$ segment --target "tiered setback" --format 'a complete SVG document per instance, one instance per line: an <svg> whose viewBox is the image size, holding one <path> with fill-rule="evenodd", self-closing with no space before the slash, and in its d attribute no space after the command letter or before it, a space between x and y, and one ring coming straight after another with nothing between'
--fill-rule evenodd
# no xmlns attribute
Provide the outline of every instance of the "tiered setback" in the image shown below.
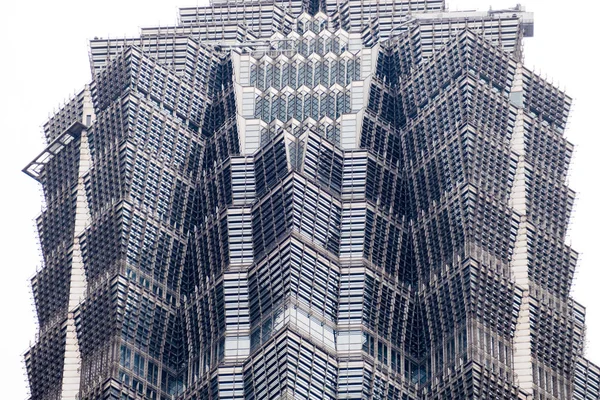
<svg viewBox="0 0 600 400"><path fill-rule="evenodd" d="M44 186L47 208L37 220L45 265L32 281L40 328L39 339L26 355L32 399L153 399L502 399L598 399L599 369L583 358L584 309L569 297L577 254L563 243L574 196L565 182L573 147L563 136L571 99L521 65L521 41L532 33L531 15L520 9L484 12L446 12L443 0L287 1L283 2L216 2L208 7L182 9L178 27L145 29L137 39L94 39L91 44L92 84L45 125L49 147L25 169Z"/></svg>

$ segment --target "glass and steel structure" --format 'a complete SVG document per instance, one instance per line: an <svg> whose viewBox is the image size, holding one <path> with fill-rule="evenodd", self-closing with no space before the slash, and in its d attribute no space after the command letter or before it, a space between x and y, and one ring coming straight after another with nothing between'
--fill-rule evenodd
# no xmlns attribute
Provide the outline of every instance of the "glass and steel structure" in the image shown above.
<svg viewBox="0 0 600 400"><path fill-rule="evenodd" d="M522 64L522 40L533 34L533 15L520 8L474 13L447 10L443 0L278 0L216 1L205 7L181 8L178 26L142 29L138 39L92 39L90 47L92 82L44 125L48 147L23 170L43 185L46 206L37 222L45 265L31 281L39 320L39 338L25 355L32 400L377 399L495 399L598 400L600 369L583 358L585 309L569 296L578 253L564 243L574 195L565 182L573 147L563 136L572 99Z"/></svg>

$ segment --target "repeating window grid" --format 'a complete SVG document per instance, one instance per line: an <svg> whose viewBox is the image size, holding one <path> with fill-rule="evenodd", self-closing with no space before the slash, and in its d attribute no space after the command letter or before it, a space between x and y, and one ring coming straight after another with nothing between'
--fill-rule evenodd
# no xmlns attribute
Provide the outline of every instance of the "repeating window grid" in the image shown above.
<svg viewBox="0 0 600 400"><path fill-rule="evenodd" d="M565 237L572 208L574 203L575 193L566 184L553 182L541 173L537 171L532 171L528 169L525 173L527 196L528 216L536 227L539 230L551 232L561 238Z"/></svg>
<svg viewBox="0 0 600 400"><path fill-rule="evenodd" d="M258 259L267 251L271 248L276 245L280 237L290 230L293 226L294 217L293 206L294 201L293 196L293 180L288 178L277 187L270 192L257 204L253 208L253 214L252 233L254 244L254 256Z"/></svg>
<svg viewBox="0 0 600 400"><path fill-rule="evenodd" d="M75 214L77 206L77 192L73 187L66 188L61 197L57 199L43 211L36 221L42 252L48 259L52 255L58 255L65 252L72 246L75 226Z"/></svg>
<svg viewBox="0 0 600 400"><path fill-rule="evenodd" d="M293 221L294 227L299 233L312 240L317 244L337 255L339 251L341 216L341 207L328 195L317 188L313 188L311 185L296 179L294 181L293 200Z"/></svg>
<svg viewBox="0 0 600 400"><path fill-rule="evenodd" d="M65 254L62 252L57 252L51 257L46 257L44 268L39 271L31 281L38 321L40 326L40 334L43 335L47 329L55 324L57 320L62 320L68 309L68 305L70 288L70 278L73 255L72 251Z"/></svg>
<svg viewBox="0 0 600 400"><path fill-rule="evenodd" d="M227 264L226 259L229 252L228 248L229 244L227 237L228 233L227 226L227 217L219 215L209 219L203 224L196 235L196 244L198 247L199 263L202 279L208 282L214 281L220 274Z"/></svg>
<svg viewBox="0 0 600 400"><path fill-rule="evenodd" d="M61 388L62 372L64 364L64 352L66 340L66 329L60 324L55 324L45 335L41 336L37 343L28 350L25 356L25 362L30 383L31 395L41 398L60 398L61 394Z"/></svg>
<svg viewBox="0 0 600 400"><path fill-rule="evenodd" d="M362 321L363 309L363 296L365 285L365 273L359 270L345 269L341 269L339 296L338 326L360 326Z"/></svg>
<svg viewBox="0 0 600 400"><path fill-rule="evenodd" d="M531 344L531 354L541 363L552 365L556 370L568 372L572 371L575 367L578 359L578 354L581 350L583 342L582 337L583 328L582 324L574 319L571 315L572 310L571 306L559 307L559 300L550 308L546 301L537 302L535 305L530 306L530 327L532 335Z"/></svg>
<svg viewBox="0 0 600 400"><path fill-rule="evenodd" d="M532 229L527 229L527 236L528 260L528 273L531 285L537 285L561 297L566 297L570 291L571 284L577 261L578 254L563 242L559 240L549 240L548 236L543 232L538 232ZM554 264L556 268L550 269L546 267L550 261Z"/></svg>
<svg viewBox="0 0 600 400"><path fill-rule="evenodd" d="M81 141L68 136L70 139L65 139L65 142L69 140L59 152L59 156L54 156L44 164L41 172L40 179L43 189L46 207L51 208L54 202L58 202L71 195L72 191L78 180L79 174L79 160L81 155Z"/></svg>
<svg viewBox="0 0 600 400"><path fill-rule="evenodd" d="M537 74L535 74L528 70L524 70L523 78L524 98L524 106L529 115L533 120L537 120L543 125L551 127L561 135L564 131L572 100L563 92Z"/></svg>
<svg viewBox="0 0 600 400"><path fill-rule="evenodd" d="M350 398L370 398L371 394L371 386L372 366L364 362L358 362L346 362L340 363L338 383L338 395Z"/></svg>
<svg viewBox="0 0 600 400"><path fill-rule="evenodd" d="M224 356L224 339L223 335L228 328L227 323L228 322L226 312L227 306L224 294L224 282L222 281L202 293L195 294L186 302L185 311L185 320L191 330L189 340L190 346L188 347L190 359L196 359L198 363L195 372L199 377L208 371L220 361Z"/></svg>
<svg viewBox="0 0 600 400"><path fill-rule="evenodd" d="M291 265L298 280L292 280L292 289L297 292L299 301L308 305L311 311L317 312L335 323L337 318L339 273L332 262L326 258L317 254L305 247L292 246Z"/></svg>
<svg viewBox="0 0 600 400"><path fill-rule="evenodd" d="M387 347L391 348L402 349L406 341L404 327L407 321L409 298L407 294L404 290L400 289L383 278L377 277L376 273L372 276L367 274L365 278L365 287L363 295L363 306L362 325L373 332L377 336L379 340L385 342Z"/></svg>
<svg viewBox="0 0 600 400"><path fill-rule="evenodd" d="M265 262L250 274L251 299L250 304L253 325L264 315L291 296L300 304L304 304L312 312L335 323L337 317L339 273L336 266L330 260L292 239L291 243L288 243L269 256L269 261Z"/></svg>
<svg viewBox="0 0 600 400"><path fill-rule="evenodd" d="M342 215L340 249L339 258L361 258L363 255L365 236L366 210L366 203L352 203L350 204L344 204Z"/></svg>
<svg viewBox="0 0 600 400"><path fill-rule="evenodd" d="M44 124L43 128L47 144L50 143L71 126L74 121L81 120L86 93L85 89L70 100L59 110Z"/></svg>
<svg viewBox="0 0 600 400"><path fill-rule="evenodd" d="M569 164L572 156L573 149L573 145L566 140L562 135L555 130L536 120L535 121L525 115L523 119L525 151L526 160L537 170L541 171L547 176L560 182L565 182Z"/></svg>
<svg viewBox="0 0 600 400"><path fill-rule="evenodd" d="M428 276L430 272L446 263L451 263L457 255L467 251L471 251L492 261L506 271L513 250L518 224L517 217L506 205L489 200L476 193L474 188L467 186L468 190L448 198L436 208L435 213L431 213L427 219L419 218L415 225L415 243L418 247L417 257L422 277ZM466 232L463 228L466 220L473 221L471 229Z"/></svg>
<svg viewBox="0 0 600 400"><path fill-rule="evenodd" d="M313 178L314 181L323 185L339 195L341 190L342 178L343 154L333 146L314 135L309 135L307 141L306 154L304 164L304 173Z"/></svg>
<svg viewBox="0 0 600 400"><path fill-rule="evenodd" d="M345 87L354 81L360 81L360 63L361 59L357 56L345 55L307 60L303 59L296 61L273 61L276 62L260 61L251 64L251 85L263 91L274 89L278 91L287 87L296 90L303 86L314 88L320 85L327 88L337 85Z"/></svg>
<svg viewBox="0 0 600 400"><path fill-rule="evenodd" d="M284 134L281 134L269 143L258 151L254 158L254 168L256 184L256 191L257 195L261 195L281 182L288 174L288 153Z"/></svg>
<svg viewBox="0 0 600 400"><path fill-rule="evenodd" d="M129 195L140 207L152 213L158 213L158 218L168 218L173 187L173 176L180 168L174 162L173 169L167 167L153 156L154 154L143 151L134 152L132 147L128 147L119 151L124 163L124 172L129 173L132 185ZM90 185L97 187L92 191L88 191L93 213L99 208L98 201L103 201L104 194L98 191L102 186L92 185L108 173L108 163L110 159L97 163L89 174ZM184 163L188 160L192 162L192 152L188 152L184 157ZM183 132L179 130L179 140L185 138ZM166 133L163 138L167 137Z"/></svg>
<svg viewBox="0 0 600 400"><path fill-rule="evenodd" d="M252 220L252 212L250 208L233 209L229 209L227 220L228 225L229 255L229 264L233 266L246 265L251 264L253 260Z"/></svg>
<svg viewBox="0 0 600 400"><path fill-rule="evenodd" d="M225 308L226 328L227 332L234 331L247 331L250 327L248 288L248 282L245 271L236 273L225 273L223 280L223 288Z"/></svg>
<svg viewBox="0 0 600 400"><path fill-rule="evenodd" d="M414 266L407 262L409 259L400 255L407 253L412 249L407 245L407 227L390 218L384 214L375 213L371 208L367 208L366 213L364 235L364 258L370 261L376 270L382 272L395 279L399 278L404 283L410 283Z"/></svg>
<svg viewBox="0 0 600 400"><path fill-rule="evenodd" d="M435 50L443 47L448 41L466 28L470 29L486 38L491 43L501 48L508 53L515 53L520 51L521 41L521 35L519 30L520 20L518 16L513 18L485 19L478 21L423 21L419 23L421 31L424 56L429 57L434 54Z"/></svg>
<svg viewBox="0 0 600 400"><path fill-rule="evenodd" d="M141 273L152 277L150 283L159 285L171 290L177 290L180 277L179 272L184 260L185 242L182 236L172 231L165 230L163 225L154 220L144 219L137 213L133 213L129 225L127 240L126 260L129 267L134 268Z"/></svg>
<svg viewBox="0 0 600 400"><path fill-rule="evenodd" d="M279 249L266 260L261 263L254 271L250 272L249 279L250 311L251 321L253 328L260 324L261 318L269 313L275 308L282 304L285 299L286 291L289 287L290 283L290 270L282 267L289 264L290 250L288 244ZM272 277L267 281L265 277Z"/></svg>
<svg viewBox="0 0 600 400"><path fill-rule="evenodd" d="M244 400L244 389L243 374L240 368L219 368L218 385L219 390L218 393L218 398L226 400L237 400L235 399Z"/></svg>
<svg viewBox="0 0 600 400"><path fill-rule="evenodd" d="M342 200L362 200L365 198L366 180L366 172L367 156L366 152L345 152L344 157L342 180Z"/></svg>
<svg viewBox="0 0 600 400"><path fill-rule="evenodd" d="M482 50L476 47L472 51L473 45L469 44L470 54L474 54L477 59L477 66L485 65L491 57L495 63L502 66L499 71L497 67L493 72L485 71L485 67L478 69L468 69L469 78L460 83L458 90L455 90L452 96L441 100L436 93L437 88L446 84L440 77L449 75L446 71L444 74L428 73L429 81L417 77L413 80L414 88L407 88L409 102L413 102L420 106L424 104L419 96L420 94L425 93L432 99L430 108L438 108L443 101L458 104L466 102L471 102L476 105L474 108L474 114L480 116L484 130L492 132L505 132L504 128L508 126L510 128L514 118L512 110L498 117L490 114L498 113L497 111L502 109L502 98L506 91L506 85L510 80L502 69L507 64L510 71L511 63L504 60L497 62L500 57L495 53L494 58L485 53L489 48ZM440 154L437 150L441 144L435 142L435 137L439 137L443 131L454 123L455 125L460 118L470 118L471 116L467 114L462 110L455 111L450 106L449 108L438 110L429 114L420 121L412 121L408 123L409 128L415 127L413 142L406 147L412 150L416 147L422 151L407 151L410 154L416 154L421 156L414 164L420 164L421 172L415 172L417 176L417 184L422 187L435 188L427 192L432 192L441 191L440 187L444 185L444 181L450 181L449 175L456 172L456 163L448 162L444 155ZM464 206L462 211L469 218L480 219L471 233L475 236L476 245L469 247L473 253L483 257L485 261L494 264L499 260L503 264L510 252L504 249L510 248L513 237L515 220L511 220L511 214L493 202L484 202L481 198L477 199L467 195L468 199L462 199ZM416 240L422 248L420 253L421 261L426 263L427 257L433 260L433 264L438 264L439 258L437 253L442 249L440 253L444 253L447 249L456 246L451 237L447 235L442 237L442 233L447 230L444 226L448 224L448 216L443 211L439 213L439 209L432 210L429 205L433 203L435 209L437 206L434 201L428 200L422 208L432 212L433 216L427 217L415 218L415 224L417 232L415 234ZM167 121L162 120L155 115L150 117L147 115L144 117L147 121L151 121L150 125L145 127L143 123L135 122L140 132L135 132L139 141L144 140L146 148L149 153L158 153L162 150L167 155L177 146L172 138L173 135ZM140 62L133 56L132 69L136 72L145 68L149 75L150 82L146 87L147 92L161 107L165 107L171 110L176 107L173 103L173 99L175 87L180 84L173 77L160 71L156 72L153 65L144 67L143 61L140 68ZM147 226L142 229L138 229L139 221L139 216L135 216L134 221L135 227L129 235L130 244L133 249L131 254L135 253L135 257L146 258L148 249L153 249L160 240L161 235L165 232L158 232L151 226ZM551 125L556 125L552 128L558 132L562 129L560 119L561 111L566 116L564 104L555 106L560 110L554 114L559 115L556 123L548 115L553 113L547 111L552 108L545 103L543 111L532 109L536 106L529 104L528 107L532 107L528 118L536 118L546 128ZM308 94L301 109L309 109L313 115L324 107L330 113L332 109L332 97L323 93ZM446 357L450 354L454 354L463 342L462 331L458 331L454 339L445 337L433 351L436 355L439 351L442 358ZM311 64L310 81L313 85L317 81L322 81L330 83L333 76L333 66L338 64L315 64ZM542 391L546 391L548 398L552 397L566 397L566 385L561 381L557 382L552 375L549 379L547 375L544 377L546 381L542 386ZM484 353L488 353L493 354L493 358L503 359L501 349L497 354L495 348L501 348L498 344L496 337L487 331L483 331L478 337L484 347ZM394 350L385 348L385 342L372 340L373 346L370 345L370 339L366 339L368 349L368 353L380 363L386 364L385 359L386 355L392 354ZM168 178L160 177L162 173L169 174L173 173L165 170L159 171L151 165L145 168L145 172L142 174L138 172L134 174L136 180L141 181L149 179L155 182L161 182L164 178L168 182L172 182L173 178ZM482 160L477 158L478 154L483 154L486 150L487 146L495 146L508 136L504 136L496 143L488 143L482 144L478 142L477 145L482 145L480 152L476 146L472 146L467 152L468 154L466 160L477 166L485 165L489 160ZM332 50L336 43L326 41L328 39L321 36L316 38L316 40L308 39L309 43L303 48L307 51L319 51L324 53ZM373 219L372 225L375 226L373 237L377 242L386 241L390 238L399 238L398 233L394 234L388 229L377 229L385 224L379 216ZM497 243L496 238L487 229L488 225L495 226L496 223L511 226L502 233L510 231L508 243ZM383 172L378 172L376 178L378 190L384 190L385 188L394 187L394 182L390 176L389 172L384 167ZM322 304L322 297L318 295L314 296L308 292L308 287L299 287L298 291L303 293L299 297L305 302L310 302L311 308ZM432 30L433 39L430 43L427 38L427 28L421 27L424 34L423 42L426 46L438 40L446 40L445 34L441 26L435 26ZM270 110L273 109L275 114L278 118L282 117L283 109L289 108L291 103L291 98L286 98L280 97L276 105L269 104ZM288 69L277 69L272 71L272 78L276 85L283 86L288 82ZM376 393L380 395L386 390L378 383L378 377L367 371L365 374L365 387L371 387L369 382L374 375L375 377L372 391L366 391L372 394ZM137 189L142 193L144 190L148 190L151 196L157 192L162 196L167 196L168 190L162 188L159 183L152 183L146 187L142 187L138 185ZM146 366L144 359L139 357L139 354L133 354L133 367L129 366L127 368L132 368L135 374L143 373ZM376 136L372 143L374 149L377 149L377 153L382 159L386 153L383 149L385 148L385 144L391 142ZM314 210L320 210L318 202L319 198L311 197L308 204L305 208L306 212L315 212L320 220L326 216L319 214ZM385 295L383 289L376 291L381 298L382 309L389 308L391 300L388 291ZM568 99L560 99L561 95L549 90L549 94L545 94L551 102L564 103L570 103ZM482 21L483 29L490 35L498 35L496 31L497 27L492 23ZM143 389L143 384L138 381L129 381L129 375L124 375L123 380L127 379L127 384L131 385L135 392ZM377 249L376 256L377 264L385 263L384 261L390 252L383 252ZM147 304L142 300L138 310L132 310L133 315L137 315L147 313ZM417 370L417 374L420 378L419 364L414 369L412 365L406 368L407 374L407 379L413 379L413 372ZM312 231L305 227L303 232L309 235L313 235L319 240L323 240L320 226L320 232ZM487 191L484 186L485 182L479 179L486 179L481 175L476 174L481 170L477 169L474 173L476 182ZM98 139L96 145L97 155L102 153L101 146L108 143L102 139ZM542 204L532 206L539 207L542 211L537 211L538 209L534 207L534 214L537 212L544 215L544 207L552 207L542 202ZM313 278L316 287L322 288L324 284L323 281L324 277ZM512 25L504 28L507 38L512 39ZM315 21L306 29L320 32L322 29L316 26ZM306 386L300 385L300 393L304 396L308 396L309 392L306 388ZM431 309L441 310L441 306L431 302L426 305ZM140 278L141 284L144 274L141 272L133 272L129 269L128 274L137 274ZM131 109L127 114L131 122L135 113ZM448 286L443 286L440 290L445 297ZM218 355L221 351L217 344L213 353ZM238 228L238 221L233 221L232 225L234 230ZM442 313L450 315L453 313L448 309L444 309ZM389 198L392 194L389 193L381 195L383 199ZM435 181L434 176L443 176L442 181ZM145 207L147 208L152 206L152 201L147 201ZM434 121L443 120L445 123L434 125ZM409 109L407 115L411 118L415 116L410 114L414 109ZM131 333L129 327L125 335L131 338ZM482 363L490 362L489 358L483 357ZM481 303L489 307L487 295L485 301ZM499 217L490 216L499 210ZM168 276L172 283L173 280L171 272L169 271ZM424 132L432 132L429 136L420 134ZM509 171L514 170L514 166L511 164L508 169ZM221 220L219 226L221 226L228 221ZM174 247L183 248L183 244L180 243ZM367 310L373 319L374 312ZM434 63L438 68L443 62ZM150 373L150 365L148 362L147 367L148 373ZM493 390L489 387L485 387L481 390ZM385 320L382 324L389 325L389 321ZM195 106L199 107L199 100L196 100ZM452 220L453 230L457 225ZM428 112L428 111L417 116L417 119ZM498 154L499 159L505 156L503 154ZM545 199L546 194L542 193L540 196ZM559 325L563 323L556 323L551 320L552 324ZM147 261L142 261L141 265L146 265ZM383 200L384 205L390 202L386 200ZM492 113L488 113L487 109L492 109ZM111 144L108 144L106 149L110 149ZM498 176L498 174L490 173L490 175ZM544 398L544 394L540 394L540 398ZM144 86L144 82L141 82L140 87ZM526 85L532 83L526 80ZM489 251L490 246L496 246ZM506 352L505 359L508 360L508 356ZM319 105L315 111L315 104ZM497 171L504 171L501 167ZM309 376L306 371L304 377ZM417 126L421 121L423 125ZM177 260L177 255L172 257ZM152 48L158 49L158 42L157 46ZM381 104L386 103L382 99ZM242 229L248 228L244 225ZM513 317L515 313L513 306ZM171 187L172 183L166 186ZM298 188L294 186L294 191ZM563 197L560 201L565 201ZM440 208L444 208L444 203ZM159 239L155 239L158 234ZM534 289L536 285L531 285ZM555 107L554 103L550 106ZM395 242L400 239L394 239ZM532 101L529 97L527 100ZM395 186L398 187L397 181ZM391 356L390 360L395 357ZM494 368L493 362L491 367ZM319 372L323 373L320 368ZM483 52L484 56L480 56ZM535 96L534 92L531 96ZM474 153L476 155L471 158ZM425 194L421 197L425 198ZM421 267L425 266L421 263ZM432 270L436 270L435 266ZM534 393L534 397L538 395ZM144 134L141 133L144 129ZM498 198L501 196L494 196ZM464 212L465 209L469 211Z"/></svg>
<svg viewBox="0 0 600 400"><path fill-rule="evenodd" d="M191 90L193 94L190 103L175 103L174 96L179 97L180 92L190 92L191 87L189 83L174 75L174 71L168 70L157 61L145 55L137 48L129 48L124 54L120 55L106 68L96 76L95 85L93 92L93 99L98 113L110 104L111 93L122 88L110 85L111 80L127 80L121 87L132 86L145 95L149 95L152 102L173 112L184 123L193 122L197 127L204 114L205 99L201 98L199 91ZM205 66L199 69L203 74L207 74L211 69L206 67L213 60L206 60ZM133 75L125 77L124 72L126 68Z"/></svg>
<svg viewBox="0 0 600 400"><path fill-rule="evenodd" d="M337 120L344 114L351 112L350 95L349 90L342 90L334 89L323 93L317 93L269 94L258 97L255 110L255 117L260 119L267 123L277 120L285 122L295 119L299 121L305 121L308 117L318 122L326 118Z"/></svg>
<svg viewBox="0 0 600 400"><path fill-rule="evenodd" d="M337 361L319 350L307 341L288 331L264 347L249 360L244 370L244 383L246 399L278 398L284 394L310 399L336 399Z"/></svg>
<svg viewBox="0 0 600 400"><path fill-rule="evenodd" d="M142 286L136 286L136 273L130 270L128 277L129 283L119 283L119 291L125 303L119 307L119 312L123 317L121 332L120 359L119 363L122 382L138 393L144 393L144 388L149 392L160 393L159 387L159 376L162 344L166 334L167 320L172 318L173 312L164 302L148 291L149 287L143 284L144 280L140 277L139 284Z"/></svg>
<svg viewBox="0 0 600 400"><path fill-rule="evenodd" d="M592 400L600 396L600 371L597 366L586 360L581 360L577 365L575 373L574 384L573 383L574 389L573 398L576 400Z"/></svg>
<svg viewBox="0 0 600 400"><path fill-rule="evenodd" d="M298 302L292 298L281 307L277 308L261 320L261 323L253 329L250 341L250 352L253 353L280 331L284 328L290 330L317 345L331 354L335 354L336 348L336 334L335 325L313 313L313 310Z"/></svg>
<svg viewBox="0 0 600 400"><path fill-rule="evenodd" d="M572 379L567 379L561 374L557 373L556 369L551 366L547 366L542 362L535 360L532 364L534 394L533 398L537 400L553 400L557 399L568 398L569 394L573 393L573 398L577 398L577 391L573 391L574 387ZM582 397L585 399L592 399L595 397Z"/></svg>

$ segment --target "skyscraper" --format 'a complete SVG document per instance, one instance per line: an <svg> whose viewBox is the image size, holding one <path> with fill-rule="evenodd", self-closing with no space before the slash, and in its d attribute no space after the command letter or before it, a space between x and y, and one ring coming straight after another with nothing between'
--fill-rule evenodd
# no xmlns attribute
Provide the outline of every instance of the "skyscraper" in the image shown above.
<svg viewBox="0 0 600 400"><path fill-rule="evenodd" d="M177 27L144 29L138 39L96 39L91 42L92 82L44 126L49 147L24 170L43 184L47 210L37 219L45 266L32 281L40 327L39 340L25 355L33 399L289 399L497 399L597 399L599 370L582 357L584 309L568 297L577 254L563 242L574 193L564 184L573 146L562 137L571 100L521 64L521 40L534 32L531 15L519 9L482 12L447 12L443 1L389 1L292 2L214 2L210 7L182 9Z"/></svg>

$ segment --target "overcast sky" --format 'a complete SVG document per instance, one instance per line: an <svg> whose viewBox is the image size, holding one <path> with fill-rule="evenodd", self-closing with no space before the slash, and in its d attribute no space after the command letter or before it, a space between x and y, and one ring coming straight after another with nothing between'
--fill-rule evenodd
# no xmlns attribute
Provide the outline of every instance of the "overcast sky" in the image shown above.
<svg viewBox="0 0 600 400"><path fill-rule="evenodd" d="M3 272L0 287L1 338L0 343L0 385L3 399L25 399L27 395L26 375L22 355L34 340L37 328L29 280L42 263L33 220L41 212L41 191L36 182L19 171L43 149L41 126L51 112L89 81L88 40L95 36L106 37L137 36L140 26L175 25L178 7L198 5L197 1L175 0L60 0L48 1L4 1L1 7L0 41L2 53L0 65L0 130L2 137L0 144L0 158L2 178L0 245ZM587 356L600 365L600 295L599 280L600 246L597 242L600 219L598 176L600 172L599 131L597 120L600 89L598 74L598 18L600 7L597 2L586 1L530 0L521 3L535 13L535 37L525 41L525 65L545 75L567 91L575 100L566 137L576 145L575 159L571 169L570 184L578 193L568 241L581 254L573 296L587 307L588 337ZM515 2L500 0L449 0L449 9L474 9L487 10L492 3L496 9L514 6Z"/></svg>

